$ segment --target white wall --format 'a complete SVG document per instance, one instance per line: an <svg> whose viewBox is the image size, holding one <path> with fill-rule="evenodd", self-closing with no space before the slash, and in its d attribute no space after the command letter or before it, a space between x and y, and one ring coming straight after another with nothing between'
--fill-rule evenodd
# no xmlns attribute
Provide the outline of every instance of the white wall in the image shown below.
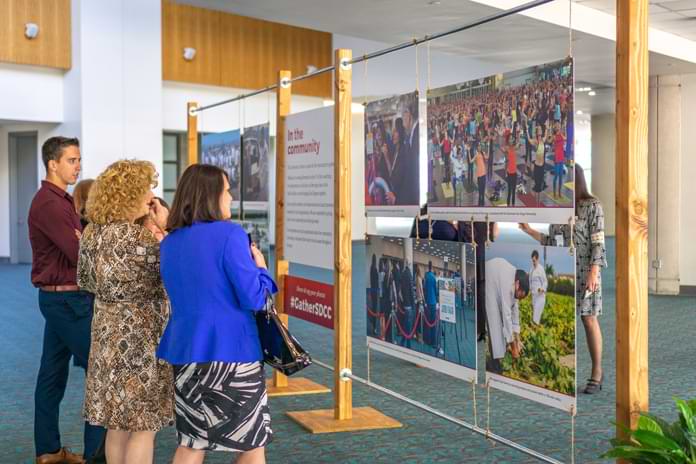
<svg viewBox="0 0 696 464"><path fill-rule="evenodd" d="M0 63L0 120L50 122L61 122L63 118L63 71L36 67Z"/></svg>
<svg viewBox="0 0 696 464"><path fill-rule="evenodd" d="M615 118L613 113L603 115L593 115L591 120L592 142L592 174L591 191L601 201L605 215L605 235L610 236L615 236L615 127Z"/></svg>
<svg viewBox="0 0 696 464"><path fill-rule="evenodd" d="M72 87L66 91L79 101L84 177L95 177L113 162L124 157L148 160L154 163L159 172L162 168L162 135L161 4L160 0L116 0L108 2L95 2L87 0L73 0L74 16L79 17L79 23L73 25L77 32L79 46L75 49L73 74L66 84Z"/></svg>
<svg viewBox="0 0 696 464"><path fill-rule="evenodd" d="M680 215L681 219L680 256L680 278L682 286L696 286L696 208L693 203L696 198L696 183L694 179L696 175L696 145L693 140L696 133L696 88L696 74L682 75L682 132L682 150L681 181L682 185L681 194L682 199Z"/></svg>

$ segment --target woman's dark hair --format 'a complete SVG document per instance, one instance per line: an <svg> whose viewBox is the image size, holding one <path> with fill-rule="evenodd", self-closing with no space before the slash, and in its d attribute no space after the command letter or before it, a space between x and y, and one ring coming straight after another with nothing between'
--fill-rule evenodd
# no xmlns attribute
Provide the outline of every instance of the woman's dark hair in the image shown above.
<svg viewBox="0 0 696 464"><path fill-rule="evenodd" d="M224 187L224 178L229 179L227 173L219 167L205 164L195 164L185 170L178 183L167 225L167 230L172 231L180 228L189 226L196 222L208 222L223 220L223 215L220 209L220 200Z"/></svg>
<svg viewBox="0 0 696 464"><path fill-rule="evenodd" d="M595 198L589 191L585 177L583 168L579 164L575 163L575 195L576 207L579 200L593 199Z"/></svg>
<svg viewBox="0 0 696 464"><path fill-rule="evenodd" d="M531 257L534 258L539 259L539 254L537 250L536 249L532 251Z"/></svg>
<svg viewBox="0 0 696 464"><path fill-rule="evenodd" d="M396 130L399 135L399 142L400 146L403 146L406 142L406 133L402 117L397 117L394 123L396 125L394 126Z"/></svg>

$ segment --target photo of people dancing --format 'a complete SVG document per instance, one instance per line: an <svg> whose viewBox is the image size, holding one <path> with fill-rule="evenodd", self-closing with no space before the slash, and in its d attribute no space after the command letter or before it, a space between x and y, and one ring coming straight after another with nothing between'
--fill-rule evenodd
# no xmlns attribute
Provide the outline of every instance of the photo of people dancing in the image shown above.
<svg viewBox="0 0 696 464"><path fill-rule="evenodd" d="M428 201L431 206L552 208L572 206L574 179L572 165L574 161L573 134L574 130L573 64L571 58L549 64L435 89L428 92L427 128L428 132Z"/></svg>

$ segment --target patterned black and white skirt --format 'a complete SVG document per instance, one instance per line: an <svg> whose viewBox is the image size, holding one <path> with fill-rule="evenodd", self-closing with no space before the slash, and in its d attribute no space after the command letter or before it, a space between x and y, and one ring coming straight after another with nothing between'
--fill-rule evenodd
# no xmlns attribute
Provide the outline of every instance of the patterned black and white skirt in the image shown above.
<svg viewBox="0 0 696 464"><path fill-rule="evenodd" d="M272 440L272 434L263 366L262 362L243 363L211 362L209 363L193 363L174 366L175 381L176 417L176 425L179 445L199 450L242 452L265 446Z"/></svg>

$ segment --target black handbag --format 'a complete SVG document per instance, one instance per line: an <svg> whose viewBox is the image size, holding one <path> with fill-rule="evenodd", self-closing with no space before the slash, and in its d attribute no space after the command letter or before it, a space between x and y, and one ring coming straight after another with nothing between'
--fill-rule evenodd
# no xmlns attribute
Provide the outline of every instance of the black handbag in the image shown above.
<svg viewBox="0 0 696 464"><path fill-rule="evenodd" d="M268 293L264 309L256 313L256 321L265 363L288 377L312 364L311 356L305 351L297 340L282 323L277 313L272 297Z"/></svg>

